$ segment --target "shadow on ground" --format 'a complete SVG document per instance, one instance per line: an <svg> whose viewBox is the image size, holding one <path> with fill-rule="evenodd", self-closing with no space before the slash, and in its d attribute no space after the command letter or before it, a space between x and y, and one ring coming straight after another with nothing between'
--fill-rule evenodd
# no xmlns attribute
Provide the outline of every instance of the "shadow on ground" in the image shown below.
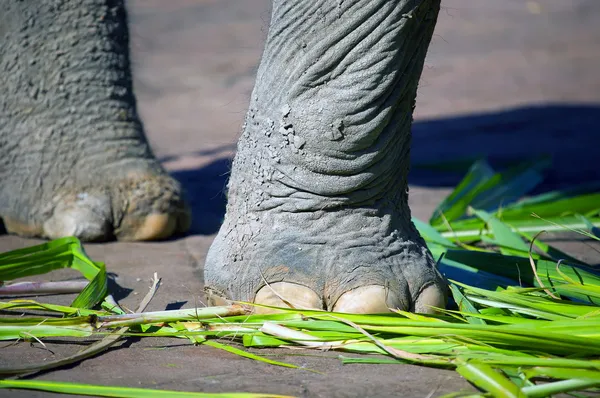
<svg viewBox="0 0 600 398"><path fill-rule="evenodd" d="M546 178L538 191L546 191L588 182L600 180L599 156L600 152L600 106L590 105L553 105L529 106L489 113L416 121L413 126L412 168L409 180L411 185L431 187L453 187L458 183L470 165L478 158L485 158L498 168L544 156L552 157L552 165L546 172ZM230 170L231 158L221 158L204 167L193 170L176 171L172 174L184 185L191 203L193 214L192 234L212 234L217 232L223 218L226 200L225 189Z"/></svg>
<svg viewBox="0 0 600 398"><path fill-rule="evenodd" d="M545 180L538 190L545 191L563 188L577 184L600 180L600 105L574 105L550 104L541 106L529 106L494 112L421 121L417 121L413 126L412 167L409 182L413 185L432 187L453 187L458 183L471 163L479 158L486 158L493 165L500 168L509 164L519 163L543 156L550 156L553 164L545 173Z"/></svg>
<svg viewBox="0 0 600 398"><path fill-rule="evenodd" d="M221 158L203 167L196 169L174 171L170 174L179 181L183 186L189 203L192 210L192 224L188 233L192 235L198 234L207 235L216 233L220 227L225 213L226 197L226 186L229 175L231 160L230 158Z"/></svg>

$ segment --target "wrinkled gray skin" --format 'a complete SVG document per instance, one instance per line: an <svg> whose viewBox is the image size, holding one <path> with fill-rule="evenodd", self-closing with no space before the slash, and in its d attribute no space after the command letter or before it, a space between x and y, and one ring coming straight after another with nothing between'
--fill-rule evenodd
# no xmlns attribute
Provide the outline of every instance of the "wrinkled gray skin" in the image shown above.
<svg viewBox="0 0 600 398"><path fill-rule="evenodd" d="M271 26L229 181L227 215L206 259L205 278L210 301L215 305L229 298L282 306L281 298L295 306L354 312L385 311L390 307L421 311L444 304L443 282L424 243L411 222L407 199L407 175L409 167L410 129L417 85L441 0L274 0ZM168 177L152 155L136 112L129 66L126 19L122 1L94 0L59 1L43 0L6 0L0 15L0 83L3 89L0 118L0 214L11 232L33 236L55 237L74 234L88 240L162 238L185 229L190 220L177 183Z"/></svg>
<svg viewBox="0 0 600 398"><path fill-rule="evenodd" d="M410 130L417 86L439 9L439 0L318 0L275 0L269 34L230 177L227 211L224 223L208 254L205 269L206 284L212 295L252 301L257 291L261 302L278 303L277 292L287 300L311 307L339 310L387 310L387 306L423 311L428 304L443 305L442 284L431 255L410 220L407 187L409 164Z"/></svg>
<svg viewBox="0 0 600 398"><path fill-rule="evenodd" d="M116 237L125 240L160 239L186 229L189 223L189 215L181 197L179 184L169 177L154 157L144 135L143 128L137 113L132 87L125 8L122 1L94 0L2 0L0 11L0 155L0 214L8 231L22 235L52 238L68 235L76 235L85 240L104 240Z"/></svg>

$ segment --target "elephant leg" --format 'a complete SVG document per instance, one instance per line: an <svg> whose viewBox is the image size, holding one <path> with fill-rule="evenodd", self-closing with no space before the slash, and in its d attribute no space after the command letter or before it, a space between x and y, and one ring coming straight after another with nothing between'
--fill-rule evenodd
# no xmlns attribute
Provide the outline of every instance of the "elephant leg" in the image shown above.
<svg viewBox="0 0 600 398"><path fill-rule="evenodd" d="M137 240L160 239L185 230L189 224L189 215L178 183L170 178L155 158L149 146L137 113L131 78L126 10L123 0L76 0L68 1L36 0L4 0L0 12L0 193L0 214L8 231L20 235L53 238L70 235L89 241L110 239Z"/></svg>
<svg viewBox="0 0 600 398"><path fill-rule="evenodd" d="M439 10L440 0L274 0L271 26L230 177L227 210L224 222L208 254L205 266L205 280L210 300L217 303L223 298L276 305L317 308L346 312L379 312L394 308L423 312L445 305L445 284L426 245L411 221L407 182L412 116L418 83Z"/></svg>

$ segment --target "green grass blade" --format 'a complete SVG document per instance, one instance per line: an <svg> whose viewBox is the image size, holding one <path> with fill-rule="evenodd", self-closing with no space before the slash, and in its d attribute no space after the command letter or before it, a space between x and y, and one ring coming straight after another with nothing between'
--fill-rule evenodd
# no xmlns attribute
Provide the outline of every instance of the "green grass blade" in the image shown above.
<svg viewBox="0 0 600 398"><path fill-rule="evenodd" d="M73 383L48 381L34 380L0 380L0 388L13 389L21 389L34 390L67 394L108 397L131 398L239 398L292 398L287 396L267 394L239 393L209 393L187 392L168 390L163 390L123 387L115 387L96 385Z"/></svg>
<svg viewBox="0 0 600 398"><path fill-rule="evenodd" d="M473 304L462 294L459 287L454 284L450 284L451 293L455 301L459 308L463 313L470 314L480 314ZM481 318L477 317L469 316L465 316L465 317L469 323L478 324L486 324L485 320Z"/></svg>
<svg viewBox="0 0 600 398"><path fill-rule="evenodd" d="M288 344L288 342L265 334L261 332L257 333L243 335L243 343L245 347L277 347Z"/></svg>
<svg viewBox="0 0 600 398"><path fill-rule="evenodd" d="M47 311L55 313L60 313L66 316L81 315L79 316L93 315L106 315L105 312L66 306L42 303L32 300L14 300L7 302L0 302L0 311L21 310L30 310Z"/></svg>
<svg viewBox="0 0 600 398"><path fill-rule="evenodd" d="M515 285L537 286L540 287L531 266L529 258L514 256L505 256L501 254L493 253L477 252L462 250L448 250L444 259L455 261L469 266L474 268L511 279ZM559 285L568 282L561 273L578 282L584 285L591 285L600 286L600 276L583 267L571 265L563 263L560 268L560 272L557 270L556 263L548 260L538 259L536 262L537 273L545 287L549 287ZM568 296L585 301L600 304L600 301L592 300L587 296L576 293L573 293Z"/></svg>
<svg viewBox="0 0 600 398"><path fill-rule="evenodd" d="M575 215L585 223L587 228L591 234L593 234L596 238L600 238L600 228L596 227L588 218L580 214Z"/></svg>
<svg viewBox="0 0 600 398"><path fill-rule="evenodd" d="M342 364L357 364L355 363L364 364L405 364L408 362L403 360L390 358L376 357L364 356L366 357L348 357L341 355L337 356L342 362Z"/></svg>
<svg viewBox="0 0 600 398"><path fill-rule="evenodd" d="M563 368L557 367L542 366L538 367L534 367L523 372L528 379L541 377L557 379L575 379L595 381L600 383L600 371L598 371L583 369Z"/></svg>
<svg viewBox="0 0 600 398"><path fill-rule="evenodd" d="M493 302L509 304L519 307L540 311L556 315L555 317L545 319L564 320L568 320L568 318L576 318L585 316L596 311L598 306L581 303L570 302L563 300L557 300L538 296L519 294L517 290L489 291L469 286L463 285L458 282L453 282L464 287L464 294L473 301L478 302Z"/></svg>
<svg viewBox="0 0 600 398"><path fill-rule="evenodd" d="M591 213L597 213L600 208L600 192L596 192L573 197L567 197L558 200L539 202L537 203L530 201L514 204L503 209L502 214L502 219L506 221L527 219L534 213L546 219L568 215L573 215L580 214L587 215Z"/></svg>
<svg viewBox="0 0 600 398"><path fill-rule="evenodd" d="M481 160L474 163L470 168L466 175L453 192L438 205L434 211L432 216L429 221L431 225L439 225L443 223L443 215L449 220L453 220L462 216L467 207L475 196L478 188L486 181L493 177L495 173L486 161Z"/></svg>
<svg viewBox="0 0 600 398"><path fill-rule="evenodd" d="M442 225L444 216L448 221L453 221L462 217L469 206L489 210L513 201L529 191L542 181L540 171L550 164L543 159L514 167L502 173L494 173L490 166L484 161L475 162L464 178L450 195L436 208L430 221L433 226Z"/></svg>
<svg viewBox="0 0 600 398"><path fill-rule="evenodd" d="M514 255L516 251L518 253L528 252L529 248L518 234L512 231L510 227L509 227L492 214L482 210L472 209L472 213L486 223L493 234L495 238L495 240L501 248L500 247L502 253L508 255Z"/></svg>
<svg viewBox="0 0 600 398"><path fill-rule="evenodd" d="M19 325L0 325L0 340L20 340L18 339L30 340L35 338L56 337L76 337L78 338L91 336L93 332L93 328L89 325L88 326L70 327L47 325L42 324L40 325L27 326Z"/></svg>
<svg viewBox="0 0 600 398"><path fill-rule="evenodd" d="M217 342L213 340L207 340L202 344L207 345L215 348L223 350L242 357L251 359L269 364L278 366L291 368L300 369L300 367L296 365L288 363L272 360L231 346Z"/></svg>
<svg viewBox="0 0 600 398"><path fill-rule="evenodd" d="M497 372L491 366L473 361L459 361L456 371L469 381L490 394L495 397L504 398L525 398L526 396L519 387L510 381L509 379Z"/></svg>
<svg viewBox="0 0 600 398"><path fill-rule="evenodd" d="M590 265L580 260L575 258L568 254L538 239L536 239L533 243L537 248L539 250L543 252L550 259L554 261L563 260L569 263L575 265L579 265L588 266ZM530 242L533 240L533 235L528 234L524 232L518 231L516 232L518 233Z"/></svg>
<svg viewBox="0 0 600 398"><path fill-rule="evenodd" d="M440 234L435 228L428 224L416 218L412 218L413 223L423 238L429 243L434 243L446 247L456 247L456 244Z"/></svg>
<svg viewBox="0 0 600 398"><path fill-rule="evenodd" d="M588 388L596 387L600 386L600 381L573 379L565 380L528 387L523 387L522 391L530 398L542 398L551 396L557 394L584 390Z"/></svg>
<svg viewBox="0 0 600 398"><path fill-rule="evenodd" d="M600 181L588 183L578 185L568 188L548 192L520 200L521 201L511 206L517 207L517 206L521 207L539 205L544 205L554 203L561 201L584 196L590 194L594 194L600 192Z"/></svg>
<svg viewBox="0 0 600 398"><path fill-rule="evenodd" d="M79 308L91 308L103 300L107 292L107 284L105 267L103 263L93 262L86 254L79 240L73 237L65 237L42 244L22 249L11 251L0 255L0 282L30 276L44 274L60 268L73 268L82 273L85 278L91 281L88 285L76 298L71 306Z"/></svg>
<svg viewBox="0 0 600 398"><path fill-rule="evenodd" d="M489 180L485 182L478 193L469 205L473 207L485 210L493 210L504 207L517 200L537 186L543 179L541 172L551 165L547 158L541 158L541 159L528 162L511 167L504 171L496 174Z"/></svg>
<svg viewBox="0 0 600 398"><path fill-rule="evenodd" d="M71 305L72 307L81 308L91 308L102 301L108 292L108 284L106 271L104 263L93 262L97 269L97 273L86 287L74 300Z"/></svg>
<svg viewBox="0 0 600 398"><path fill-rule="evenodd" d="M509 224L514 231L535 234L541 231L554 232L563 232L567 229L579 231L586 228L586 224L574 215L569 215L550 217L546 217L543 219L536 219L529 214L528 217L510 219L503 217L502 220ZM490 236L491 232L480 219L474 218L451 222L452 231L448 231L446 227L436 225L435 228L440 231L441 235L450 239L457 239L463 242L467 242L479 240L480 236L485 235ZM600 226L600 218L596 217L589 220L596 226Z"/></svg>

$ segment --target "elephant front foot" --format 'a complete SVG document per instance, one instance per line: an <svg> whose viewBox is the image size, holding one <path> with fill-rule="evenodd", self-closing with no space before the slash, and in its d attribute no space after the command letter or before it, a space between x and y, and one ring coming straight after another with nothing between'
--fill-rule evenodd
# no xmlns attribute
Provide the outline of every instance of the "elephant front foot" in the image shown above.
<svg viewBox="0 0 600 398"><path fill-rule="evenodd" d="M347 209L338 212L294 213L247 217L232 222L228 216L209 252L205 268L205 278L210 304L219 304L228 299L281 307L291 306L298 309L321 309L339 312L362 313L388 312L390 308L425 313L445 306L445 283L436 268L433 258L410 221L400 222L395 216L371 209ZM270 311L265 308L257 307L256 312Z"/></svg>

